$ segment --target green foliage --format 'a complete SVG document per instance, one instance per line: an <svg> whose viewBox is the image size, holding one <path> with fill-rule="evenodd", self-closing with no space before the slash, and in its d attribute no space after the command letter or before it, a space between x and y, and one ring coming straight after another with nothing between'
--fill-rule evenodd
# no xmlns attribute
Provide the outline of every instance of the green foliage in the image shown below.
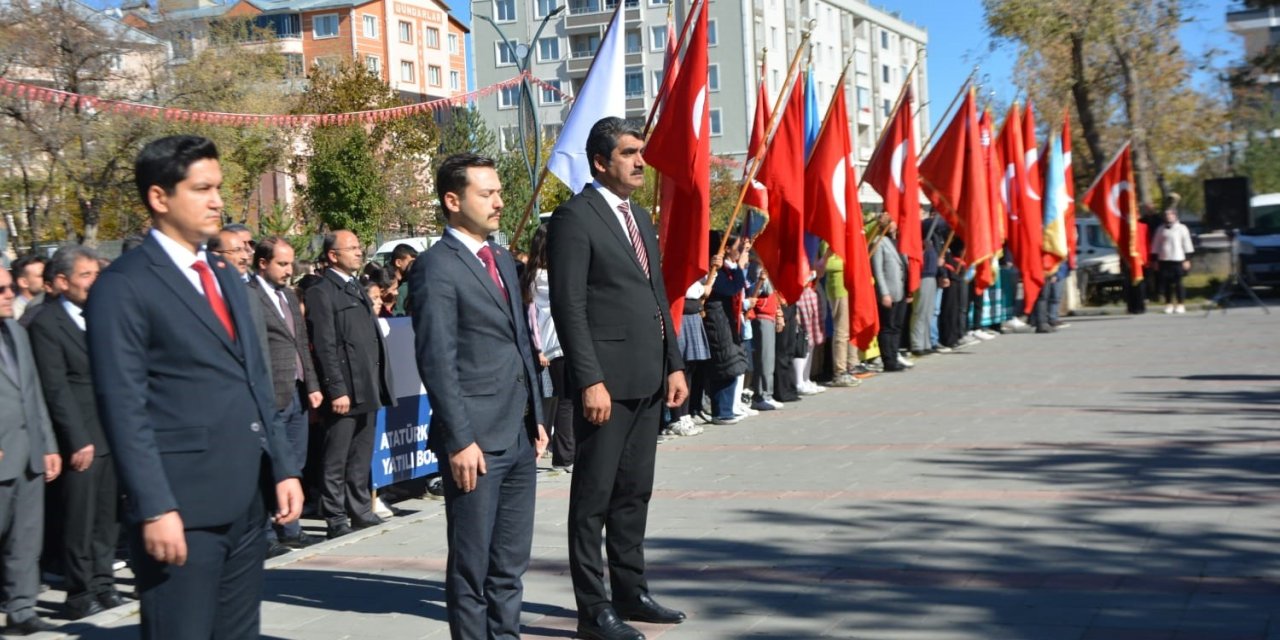
<svg viewBox="0 0 1280 640"><path fill-rule="evenodd" d="M311 135L312 154L307 164L307 183L302 193L308 207L329 230L348 229L365 241L373 238L388 207L387 188L382 171L374 157L375 145L372 139L359 124L341 127L316 128Z"/></svg>

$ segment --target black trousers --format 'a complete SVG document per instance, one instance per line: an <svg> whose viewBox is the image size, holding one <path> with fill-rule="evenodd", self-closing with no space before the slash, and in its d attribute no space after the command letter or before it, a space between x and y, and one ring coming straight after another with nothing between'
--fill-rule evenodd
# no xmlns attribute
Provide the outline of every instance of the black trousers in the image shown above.
<svg viewBox="0 0 1280 640"><path fill-rule="evenodd" d="M652 493L656 447L664 395L661 389L652 396L640 399L613 400L610 420L600 427L587 422L581 410L575 411L574 424L577 441L577 457L571 485L568 522L569 563L580 620L592 620L613 602L632 603L640 594L649 592L645 574L644 545L649 501ZM606 592L603 581L602 538L608 558L612 600Z"/></svg>
<svg viewBox="0 0 1280 640"><path fill-rule="evenodd" d="M326 429L324 437L324 457L320 504L320 513L330 527L347 522L349 518L370 519L374 518L370 485L370 469L375 428L376 411L354 415L326 415Z"/></svg>
<svg viewBox="0 0 1280 640"><path fill-rule="evenodd" d="M88 469L81 471L73 471L64 459L65 472L62 476L63 561L67 586L67 605L78 604L114 590L113 564L119 533L117 480L112 457L108 454L96 457Z"/></svg>
<svg viewBox="0 0 1280 640"><path fill-rule="evenodd" d="M889 307L878 305L880 327L878 337L880 356L885 369L890 370L901 368L898 358L898 350L901 339L901 334L907 314L907 303L903 301L896 301Z"/></svg>
<svg viewBox="0 0 1280 640"><path fill-rule="evenodd" d="M259 490L243 515L232 523L215 527L186 530L187 562L181 566L159 563L146 552L140 525L134 525L130 531L131 552L141 605L141 637L145 640L248 640L260 637L260 611L263 592L263 567L266 549L262 535L267 504Z"/></svg>
<svg viewBox="0 0 1280 640"><path fill-rule="evenodd" d="M1183 283L1183 270L1181 261L1167 261L1161 260L1159 264L1160 281L1165 303L1170 305L1175 301L1180 304L1185 301L1185 287Z"/></svg>
<svg viewBox="0 0 1280 640"><path fill-rule="evenodd" d="M556 466L566 466L574 464L575 454L575 442L573 426L573 417L576 400L569 391L565 358L564 356L551 360L549 369L554 389L553 394L543 400L545 427L551 438L550 447L552 454L552 464Z"/></svg>
<svg viewBox="0 0 1280 640"><path fill-rule="evenodd" d="M520 635L520 616L523 592L522 578L530 562L536 491L536 453L522 428L516 440L506 451L485 452L486 474L478 476L476 490L464 494L458 489L446 455L440 456L446 509L448 549L446 580L446 597L451 639L458 640L518 639Z"/></svg>

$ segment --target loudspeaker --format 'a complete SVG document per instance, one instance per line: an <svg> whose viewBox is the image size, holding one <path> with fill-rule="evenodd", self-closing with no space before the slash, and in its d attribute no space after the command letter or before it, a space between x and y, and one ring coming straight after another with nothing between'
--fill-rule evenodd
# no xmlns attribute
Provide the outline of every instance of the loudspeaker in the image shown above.
<svg viewBox="0 0 1280 640"><path fill-rule="evenodd" d="M1247 229L1251 227L1250 203L1251 193L1249 177L1230 177L1204 180L1205 222L1209 228Z"/></svg>

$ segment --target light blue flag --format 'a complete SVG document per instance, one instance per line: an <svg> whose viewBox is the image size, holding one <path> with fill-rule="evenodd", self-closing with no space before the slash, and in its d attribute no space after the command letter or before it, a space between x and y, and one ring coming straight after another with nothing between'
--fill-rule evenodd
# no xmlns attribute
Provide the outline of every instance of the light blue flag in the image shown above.
<svg viewBox="0 0 1280 640"><path fill-rule="evenodd" d="M1043 240L1042 251L1061 260L1067 256L1067 245L1065 225L1065 215L1070 203L1070 197L1067 192L1065 176L1065 161L1061 138L1054 134L1051 141L1044 190L1044 207Z"/></svg>
<svg viewBox="0 0 1280 640"><path fill-rule="evenodd" d="M819 135L822 122L822 115L819 111L817 94L811 65L806 69L804 89L804 133L805 155L806 161ZM811 264L817 260L821 240L806 230L804 243L807 255Z"/></svg>
<svg viewBox="0 0 1280 640"><path fill-rule="evenodd" d="M589 131L596 122L607 116L626 117L625 97L625 58L621 8L625 4L620 2L565 122L548 161L548 170L576 193L592 182L590 167L585 148Z"/></svg>

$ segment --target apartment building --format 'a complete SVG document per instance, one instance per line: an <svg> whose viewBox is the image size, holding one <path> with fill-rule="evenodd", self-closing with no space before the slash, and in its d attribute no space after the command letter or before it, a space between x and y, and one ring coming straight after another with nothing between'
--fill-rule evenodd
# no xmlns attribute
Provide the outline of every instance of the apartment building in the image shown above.
<svg viewBox="0 0 1280 640"><path fill-rule="evenodd" d="M333 66L345 59L355 59L410 101L449 97L467 90L465 38L469 28L449 12L448 6L439 0L244 0L217 5L209 0L161 0L155 8L146 3L122 7L125 21L171 42L178 63L207 46L210 26L221 20L246 19L273 34L284 55L288 58L291 76L301 79L312 66Z"/></svg>
<svg viewBox="0 0 1280 640"><path fill-rule="evenodd" d="M925 139L929 132L927 62L922 56L927 44L926 30L862 0L712 0L708 5L710 125L713 154L745 158L762 56L771 100L775 101L786 77L787 67L807 28L811 33L804 60L812 68L820 106L824 109L835 90L844 90L851 113L851 132L863 169L913 66L918 137ZM516 54L528 50L531 72L560 90L538 88L535 102L544 136L556 135L570 107L563 95L576 95L619 0L568 0L566 10L549 20L537 42L530 42L544 18L567 0L473 0L474 16L490 16L515 43ZM643 121L662 83L662 64L668 37L678 37L691 0L624 0L627 116ZM512 77L519 72L512 52L489 25L479 24L472 35L477 86L486 86ZM518 89L512 88L480 102L483 117L496 129L504 148L512 148L518 139ZM867 187L860 196L873 211L881 198ZM676 33L667 33L668 9L673 13ZM842 86L836 86L847 61L850 65Z"/></svg>

